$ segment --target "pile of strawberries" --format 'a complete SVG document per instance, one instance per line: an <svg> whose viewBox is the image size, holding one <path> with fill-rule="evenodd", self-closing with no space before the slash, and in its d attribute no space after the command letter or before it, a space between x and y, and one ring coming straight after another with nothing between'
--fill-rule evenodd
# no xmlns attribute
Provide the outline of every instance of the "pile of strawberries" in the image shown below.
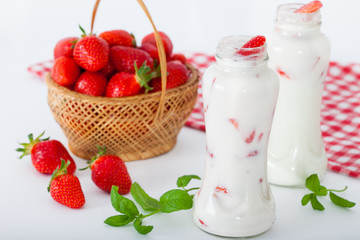
<svg viewBox="0 0 360 240"><path fill-rule="evenodd" d="M81 208L85 203L85 197L79 180L75 175L76 165L73 159L61 142L54 140L49 140L49 138L42 139L43 133L34 139L32 134L29 134L29 143L21 143L22 147L16 150L22 153L21 158L26 155L31 155L32 164L40 173L47 174L52 174L48 190L52 198L56 201L70 208ZM130 192L132 182L130 176L124 163L119 157L105 154L106 149L99 147L99 153L90 160L88 167L79 170L83 170L90 168L92 172L92 181L101 189L110 193L112 185L119 187L118 194L126 194Z"/></svg>
<svg viewBox="0 0 360 240"><path fill-rule="evenodd" d="M120 97L136 95L142 93L161 91L161 80L159 64L159 56L154 34L149 34L142 39L140 48L137 45L134 36L125 30L113 30L103 32L97 36L93 34L87 35L84 30L80 27L83 33L82 38L72 37L64 38L57 43L54 50L54 56L55 62L51 74L53 80L59 84L77 92L93 96ZM189 77L189 73L185 65L186 59L183 54L172 54L173 44L169 37L164 32L159 32L164 45L167 62L167 89L174 88L186 83Z"/></svg>

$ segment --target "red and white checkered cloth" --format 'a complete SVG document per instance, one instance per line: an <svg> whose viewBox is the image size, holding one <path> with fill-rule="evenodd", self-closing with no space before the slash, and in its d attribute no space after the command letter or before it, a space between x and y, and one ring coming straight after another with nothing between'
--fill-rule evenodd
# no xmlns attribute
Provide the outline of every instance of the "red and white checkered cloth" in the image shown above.
<svg viewBox="0 0 360 240"><path fill-rule="evenodd" d="M360 178L360 64L355 64L343 65L331 61L323 95L322 118L321 127L328 158L328 168L336 172L342 173L356 178ZM200 81L197 102L193 111L186 124L189 128L190 127L205 131L203 109L201 83ZM201 74L208 66L215 61L215 57L199 53L195 53L187 56L189 62L199 69ZM27 70L43 79L45 75L51 68L53 61L49 61L32 65Z"/></svg>

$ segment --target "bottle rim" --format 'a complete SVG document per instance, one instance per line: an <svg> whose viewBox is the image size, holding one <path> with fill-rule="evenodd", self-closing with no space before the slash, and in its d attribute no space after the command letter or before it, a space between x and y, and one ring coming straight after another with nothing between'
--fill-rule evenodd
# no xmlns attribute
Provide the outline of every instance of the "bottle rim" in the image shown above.
<svg viewBox="0 0 360 240"><path fill-rule="evenodd" d="M298 9L305 5L306 4L298 3L289 3L285 4L282 4L277 7L276 11L276 15L275 22L278 23L284 23L297 25L301 26L317 26L321 25L321 16L320 9L314 12L308 13L300 13L294 12Z"/></svg>
<svg viewBox="0 0 360 240"><path fill-rule="evenodd" d="M216 51L216 56L215 56L217 60L226 62L232 64L242 64L252 62L262 61L267 59L267 43L265 42L263 46L251 48L244 48L243 45L250 40L254 36L240 35L232 35L230 36L226 36L221 39L218 44Z"/></svg>

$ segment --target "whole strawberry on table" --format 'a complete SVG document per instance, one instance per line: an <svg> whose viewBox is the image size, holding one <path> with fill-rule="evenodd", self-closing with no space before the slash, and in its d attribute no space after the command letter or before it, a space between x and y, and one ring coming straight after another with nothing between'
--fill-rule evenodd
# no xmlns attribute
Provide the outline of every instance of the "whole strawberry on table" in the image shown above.
<svg viewBox="0 0 360 240"><path fill-rule="evenodd" d="M66 149L62 143L57 140L49 140L49 138L42 138L45 132L44 132L34 139L33 134L28 135L29 143L20 143L22 147L15 150L22 153L21 158L27 155L31 155L32 163L36 170L44 174L52 174L56 168L61 165L61 159L64 159L65 161L69 161L69 165L67 171L69 174L73 174L76 170L76 165L73 159Z"/></svg>
<svg viewBox="0 0 360 240"><path fill-rule="evenodd" d="M99 150L98 154L95 156L88 163L90 164L86 167L79 170L84 170L90 168L92 173L91 174L92 181L102 190L110 193L112 186L118 186L118 194L128 194L131 188L132 182L126 166L124 162L118 156L110 155L106 155L106 148L104 147L97 146Z"/></svg>
<svg viewBox="0 0 360 240"><path fill-rule="evenodd" d="M137 46L135 38L132 34L124 30L113 30L102 32L97 36L93 34L86 34L84 29L80 28L83 33L80 38L74 37L68 37L60 40L56 45L54 51L54 57L55 61L51 73L53 80L58 84L80 93L93 96L118 97L132 96L145 93L161 91L161 78L159 68L159 56L154 34L152 33L145 36L141 42L141 46ZM186 59L184 55L179 53L173 54L173 44L169 37L163 32L159 32L164 47L167 60L167 82L166 89L174 88L185 84L189 78L188 71L186 67Z"/></svg>

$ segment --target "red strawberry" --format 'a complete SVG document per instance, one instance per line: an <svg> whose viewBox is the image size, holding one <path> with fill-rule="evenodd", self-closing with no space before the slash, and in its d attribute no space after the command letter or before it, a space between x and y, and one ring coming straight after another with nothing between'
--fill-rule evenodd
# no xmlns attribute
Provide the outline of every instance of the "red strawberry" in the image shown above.
<svg viewBox="0 0 360 240"><path fill-rule="evenodd" d="M53 172L51 180L48 189L50 193L52 198L57 202L71 208L81 208L85 203L85 197L81 187L79 179L75 176L67 173L67 169L70 163L69 160L65 165L65 162L62 158L60 167Z"/></svg>
<svg viewBox="0 0 360 240"><path fill-rule="evenodd" d="M242 46L242 47L237 53L244 56L247 56L259 53L262 50L258 49L250 49L252 48L256 48L260 47L264 45L266 41L266 37L262 36L259 35L252 38ZM249 48L249 50L245 49L248 48Z"/></svg>
<svg viewBox="0 0 360 240"><path fill-rule="evenodd" d="M90 166L92 173L92 181L102 190L107 192L111 192L111 187L114 185L119 187L118 194L126 194L130 192L132 182L128 172L126 166L122 160L118 156L110 155L104 155L106 150L107 149L99 147L99 153L89 162L89 166L80 170L84 170Z"/></svg>
<svg viewBox="0 0 360 240"><path fill-rule="evenodd" d="M313 1L309 3L296 10L295 13L310 13L315 12L321 8L323 6L321 2L319 1Z"/></svg>
<svg viewBox="0 0 360 240"><path fill-rule="evenodd" d="M146 62L146 65L150 67L152 70L153 66L153 60L149 54L143 50L130 47L119 46L115 46L110 48L110 59L118 72L129 72L133 73L135 72L134 63L136 63L138 67L139 66L143 65L144 62Z"/></svg>
<svg viewBox="0 0 360 240"><path fill-rule="evenodd" d="M172 54L170 58L169 57L169 61L173 61L177 60L181 62L181 63L185 65L187 61L186 57L182 54L180 53L176 53L178 54Z"/></svg>
<svg viewBox="0 0 360 240"><path fill-rule="evenodd" d="M144 62L142 66L138 70L135 62L135 69L136 69L135 73L121 72L116 74L112 77L108 83L105 94L106 97L119 97L130 96L134 95L139 94L142 87L148 90L152 89L148 86L148 82L152 79L152 74L150 74L151 69Z"/></svg>
<svg viewBox="0 0 360 240"><path fill-rule="evenodd" d="M107 63L109 59L109 44L105 40L94 35L86 35L82 28L81 29L84 33L82 38L77 42L74 48L74 52L73 53L74 59L79 66L86 70L95 72L103 68Z"/></svg>
<svg viewBox="0 0 360 240"><path fill-rule="evenodd" d="M107 80L103 73L98 72L94 72L86 71L85 72L81 74L79 78L75 84L75 91L88 95L95 96L102 96L104 95L107 83Z"/></svg>
<svg viewBox="0 0 360 240"><path fill-rule="evenodd" d="M131 47L136 47L136 42L134 36L126 31L122 30L112 30L110 31L106 31L100 34L99 37L104 39L108 43L110 47L112 46L119 45Z"/></svg>
<svg viewBox="0 0 360 240"><path fill-rule="evenodd" d="M60 39L62 40L58 41L54 49L54 59L56 59L61 56L69 57L73 57L73 49L78 38L76 37L67 37L69 38Z"/></svg>
<svg viewBox="0 0 360 240"><path fill-rule="evenodd" d="M57 167L61 165L61 159L71 162L68 169L68 174L73 174L76 169L76 165L74 161L64 146L59 141L55 140L47 140L50 138L42 139L40 138L44 135L44 131L43 133L39 135L36 139L33 139L33 135L29 134L28 136L30 143L19 143L25 148L19 148L15 150L23 153L20 157L20 159L26 155L31 154L31 159L34 167L40 172L46 174L52 174Z"/></svg>
<svg viewBox="0 0 360 240"><path fill-rule="evenodd" d="M81 72L80 68L75 62L72 58L61 56L56 59L53 67L51 71L51 75L54 81L60 85L65 86L69 86L73 85L79 76Z"/></svg>
<svg viewBox="0 0 360 240"><path fill-rule="evenodd" d="M159 32L159 34L163 42L164 47L166 56L168 57L171 56L173 48L172 42L168 36L163 32ZM147 43L154 45L157 48L155 37L154 33L153 33L146 35L142 40L142 46Z"/></svg>
<svg viewBox="0 0 360 240"><path fill-rule="evenodd" d="M99 71L104 74L107 79L111 78L116 72L116 71L115 67L110 59L109 59L108 63Z"/></svg>
<svg viewBox="0 0 360 240"><path fill-rule="evenodd" d="M168 71L166 89L169 89L177 87L185 83L188 79L188 72L186 66L184 65L179 61L173 61L167 63L167 73ZM161 91L161 78L159 77L157 78L156 78L151 81L153 89L154 92L159 91Z"/></svg>
<svg viewBox="0 0 360 240"><path fill-rule="evenodd" d="M143 45L139 48L145 51L150 55L152 59L157 61L159 64L159 56L157 47L152 44L148 43L144 43L146 44L141 44Z"/></svg>

